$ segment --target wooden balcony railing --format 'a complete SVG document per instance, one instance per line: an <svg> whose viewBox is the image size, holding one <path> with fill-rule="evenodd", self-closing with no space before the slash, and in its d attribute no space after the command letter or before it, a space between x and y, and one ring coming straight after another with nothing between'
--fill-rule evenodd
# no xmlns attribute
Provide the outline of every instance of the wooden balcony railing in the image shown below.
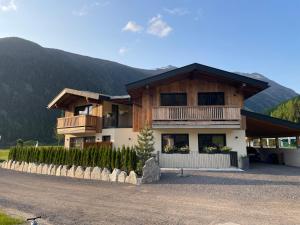
<svg viewBox="0 0 300 225"><path fill-rule="evenodd" d="M68 117L58 118L57 121L57 127L58 129L73 128L80 127L84 127L92 129L97 129L98 122L100 117L88 115L77 115L79 116Z"/></svg>
<svg viewBox="0 0 300 225"><path fill-rule="evenodd" d="M154 107L152 111L152 119L159 121L178 121L182 120L191 121L211 121L240 120L241 118L240 108L233 106L162 106L160 107Z"/></svg>

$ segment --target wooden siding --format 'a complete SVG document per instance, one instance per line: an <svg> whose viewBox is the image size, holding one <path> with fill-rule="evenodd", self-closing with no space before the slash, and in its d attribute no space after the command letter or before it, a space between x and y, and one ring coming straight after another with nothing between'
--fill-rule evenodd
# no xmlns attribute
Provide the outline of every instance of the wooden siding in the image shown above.
<svg viewBox="0 0 300 225"><path fill-rule="evenodd" d="M59 118L57 120L57 125L58 133L62 134L71 133L76 133L95 132L99 132L100 127L99 125L100 121L100 117L87 115L81 115L77 116Z"/></svg>
<svg viewBox="0 0 300 225"><path fill-rule="evenodd" d="M133 125L134 131L138 131L146 125L152 126L152 107L160 107L160 93L187 93L187 106L194 107L198 106L198 92L224 92L225 106L237 107L242 108L244 103L244 98L242 93L235 87L228 84L217 82L219 81L207 81L199 79L182 79L184 80L173 82L168 84L155 86L155 87L146 88L134 99L133 112Z"/></svg>

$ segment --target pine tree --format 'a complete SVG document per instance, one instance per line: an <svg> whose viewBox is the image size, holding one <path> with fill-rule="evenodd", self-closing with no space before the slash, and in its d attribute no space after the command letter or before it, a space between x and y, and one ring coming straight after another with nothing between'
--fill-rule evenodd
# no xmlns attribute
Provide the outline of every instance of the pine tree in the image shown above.
<svg viewBox="0 0 300 225"><path fill-rule="evenodd" d="M115 168L120 169L121 167L121 152L119 148L118 148L116 152L115 167Z"/></svg>
<svg viewBox="0 0 300 225"><path fill-rule="evenodd" d="M142 164L143 166L147 160L151 157L151 154L154 150L154 140L153 131L147 126L145 126L140 132L138 136L138 143L136 147L137 155Z"/></svg>

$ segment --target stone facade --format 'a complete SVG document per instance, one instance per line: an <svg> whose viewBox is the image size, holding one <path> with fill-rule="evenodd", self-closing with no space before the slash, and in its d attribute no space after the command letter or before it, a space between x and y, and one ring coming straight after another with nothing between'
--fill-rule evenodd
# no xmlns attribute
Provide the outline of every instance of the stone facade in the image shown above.
<svg viewBox="0 0 300 225"><path fill-rule="evenodd" d="M87 167L84 172L84 179L91 179L91 175L92 169L91 167Z"/></svg>
<svg viewBox="0 0 300 225"><path fill-rule="evenodd" d="M101 172L102 172L101 168L97 167L94 167L91 173L91 179L94 180L101 180Z"/></svg>
<svg viewBox="0 0 300 225"><path fill-rule="evenodd" d="M76 178L80 178L83 179L84 177L84 169L80 166L78 166L75 171L74 177Z"/></svg>
<svg viewBox="0 0 300 225"><path fill-rule="evenodd" d="M109 174L110 176L110 171L106 168L104 168L101 174L101 180L104 181L110 181L110 177Z"/></svg>
<svg viewBox="0 0 300 225"><path fill-rule="evenodd" d="M61 170L61 176L67 176L68 174L68 169L69 169L67 165L64 165Z"/></svg>
<svg viewBox="0 0 300 225"><path fill-rule="evenodd" d="M127 177L127 173L118 169L114 169L112 173L106 168L102 169L98 167L90 167L84 168L80 166L77 167L73 165L70 169L67 165L59 165L59 166L51 164L51 165L22 162L13 162L11 161L2 163L1 166L3 168L7 168L21 171L29 173L35 173L47 175L58 176L66 176L74 178L99 180L115 182L122 183L127 183L137 185L141 183L147 183L159 180L160 174L160 170L154 159L149 159L143 169L143 177L139 179L137 175L134 171L130 171L129 175Z"/></svg>
<svg viewBox="0 0 300 225"><path fill-rule="evenodd" d="M125 182L128 183L137 185L139 184L137 175L134 171L130 171L129 175L126 177Z"/></svg>
<svg viewBox="0 0 300 225"><path fill-rule="evenodd" d="M127 173L125 171L121 171L119 175L118 176L118 182L121 183L125 183L126 177L127 177Z"/></svg>
<svg viewBox="0 0 300 225"><path fill-rule="evenodd" d="M68 171L67 174L68 177L70 177L74 178L76 169L76 166L73 165Z"/></svg>
<svg viewBox="0 0 300 225"><path fill-rule="evenodd" d="M38 174L42 174L42 172L44 164L39 164L37 168L37 172Z"/></svg>
<svg viewBox="0 0 300 225"><path fill-rule="evenodd" d="M122 171L118 169L114 169L113 171L109 176L110 181L114 182L118 182L118 177L121 172Z"/></svg>
<svg viewBox="0 0 300 225"><path fill-rule="evenodd" d="M62 165L61 165L57 167L56 171L55 176L61 176L61 171L63 167Z"/></svg>

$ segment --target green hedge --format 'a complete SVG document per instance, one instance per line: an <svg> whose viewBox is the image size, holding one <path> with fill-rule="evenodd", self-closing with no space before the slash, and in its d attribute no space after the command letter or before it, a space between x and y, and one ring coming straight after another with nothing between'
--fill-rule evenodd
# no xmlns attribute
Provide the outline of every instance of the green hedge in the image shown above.
<svg viewBox="0 0 300 225"><path fill-rule="evenodd" d="M87 167L93 167L98 166L102 168L107 167L105 168L112 169L117 168L126 171L136 170L137 166L137 158L136 151L132 148L126 147L128 148L122 147L122 149L112 149L108 147L91 147L84 149L66 149L62 147L14 147L10 149L8 160L18 161L22 161L34 163L41 163L59 165L71 165Z"/></svg>

